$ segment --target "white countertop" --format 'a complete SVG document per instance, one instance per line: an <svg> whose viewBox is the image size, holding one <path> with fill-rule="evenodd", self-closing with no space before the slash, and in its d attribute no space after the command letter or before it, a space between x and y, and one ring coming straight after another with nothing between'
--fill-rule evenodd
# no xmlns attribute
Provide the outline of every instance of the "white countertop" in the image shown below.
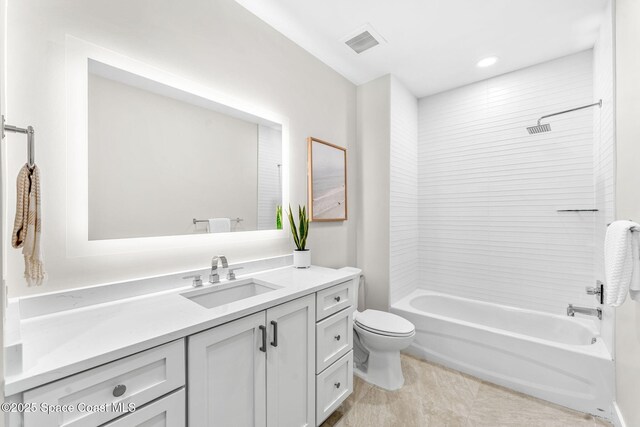
<svg viewBox="0 0 640 427"><path fill-rule="evenodd" d="M5 395L10 396L158 345L196 333L357 277L360 270L352 269L339 270L313 266L308 269L295 269L290 266L244 276L238 275L238 280L249 277L281 287L260 295L213 308L205 308L179 294L194 288L178 283L175 289L98 304L21 320L20 326L23 372L5 378Z"/></svg>

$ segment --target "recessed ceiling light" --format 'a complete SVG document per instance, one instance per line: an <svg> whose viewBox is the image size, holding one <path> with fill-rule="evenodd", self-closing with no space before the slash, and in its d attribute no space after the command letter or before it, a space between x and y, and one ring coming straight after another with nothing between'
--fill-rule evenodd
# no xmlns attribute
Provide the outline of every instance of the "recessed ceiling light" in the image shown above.
<svg viewBox="0 0 640 427"><path fill-rule="evenodd" d="M498 58L494 56L490 57L488 57L481 60L477 63L477 67L481 67L482 68L487 67L493 65L497 62Z"/></svg>

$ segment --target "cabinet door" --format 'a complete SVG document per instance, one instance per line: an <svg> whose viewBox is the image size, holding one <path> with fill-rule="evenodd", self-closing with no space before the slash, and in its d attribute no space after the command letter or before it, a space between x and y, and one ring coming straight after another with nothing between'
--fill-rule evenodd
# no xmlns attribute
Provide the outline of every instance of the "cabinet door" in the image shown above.
<svg viewBox="0 0 640 427"><path fill-rule="evenodd" d="M266 358L262 348L265 320L265 311L258 313L194 335L189 338L188 355L188 417L190 426L209 426L213 427L232 426L236 427L265 426L266 416Z"/></svg>
<svg viewBox="0 0 640 427"><path fill-rule="evenodd" d="M310 295L267 310L267 326L269 330L269 338L267 358L267 426L272 427L293 427L314 425L315 419L315 295Z"/></svg>

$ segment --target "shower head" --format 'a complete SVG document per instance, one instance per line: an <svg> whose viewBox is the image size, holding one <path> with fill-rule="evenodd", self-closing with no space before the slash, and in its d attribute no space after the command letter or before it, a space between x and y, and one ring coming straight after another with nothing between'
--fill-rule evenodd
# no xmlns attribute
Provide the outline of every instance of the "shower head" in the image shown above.
<svg viewBox="0 0 640 427"><path fill-rule="evenodd" d="M551 131L550 125L548 124L537 124L539 125L528 127L527 128L529 134L535 134L547 132Z"/></svg>
<svg viewBox="0 0 640 427"><path fill-rule="evenodd" d="M536 126L527 127L527 131L532 135L551 131L550 124L541 124L541 121L546 118L555 116L584 109L596 106L602 107L602 101L601 99L596 103L595 103L575 108L555 113L543 116L539 119Z"/></svg>

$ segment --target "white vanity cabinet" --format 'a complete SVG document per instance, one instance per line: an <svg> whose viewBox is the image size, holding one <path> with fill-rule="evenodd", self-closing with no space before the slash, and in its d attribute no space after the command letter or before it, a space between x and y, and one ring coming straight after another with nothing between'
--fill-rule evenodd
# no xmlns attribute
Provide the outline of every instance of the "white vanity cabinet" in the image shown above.
<svg viewBox="0 0 640 427"><path fill-rule="evenodd" d="M311 426L315 424L315 293L194 335L188 338L188 417L190 426L267 426L271 427L300 426Z"/></svg>
<svg viewBox="0 0 640 427"><path fill-rule="evenodd" d="M353 343L352 316L356 303L356 280L350 279L336 284L316 291L311 287L307 294L280 304L262 305L252 313L250 304L245 307L244 316L189 335L173 335L172 341L97 366L85 365L83 371L8 396L7 401L18 404L42 404L74 408L69 411L61 410L8 413L5 419L9 427L99 426L112 427L152 426L157 427L245 427L312 427L321 424L353 391ZM194 304L193 310L202 310Z"/></svg>
<svg viewBox="0 0 640 427"><path fill-rule="evenodd" d="M316 397L316 425L319 425L344 402L353 391L353 313L357 304L356 285L355 280L350 280L318 292L316 296Z"/></svg>
<svg viewBox="0 0 640 427"><path fill-rule="evenodd" d="M127 357L31 390L24 393L25 402L73 408L47 411L40 409L24 413L24 425L28 427L69 426L96 426L117 418L135 408L136 412L131 413L120 418L116 426L131 426L141 424L133 422L145 414L136 415L138 410L142 412L148 403L184 386L185 382L185 349L184 340L180 339ZM171 412L170 416L179 418L184 412L185 401L183 393L175 396L170 400L159 399L153 410L155 413L151 418L161 413Z"/></svg>

